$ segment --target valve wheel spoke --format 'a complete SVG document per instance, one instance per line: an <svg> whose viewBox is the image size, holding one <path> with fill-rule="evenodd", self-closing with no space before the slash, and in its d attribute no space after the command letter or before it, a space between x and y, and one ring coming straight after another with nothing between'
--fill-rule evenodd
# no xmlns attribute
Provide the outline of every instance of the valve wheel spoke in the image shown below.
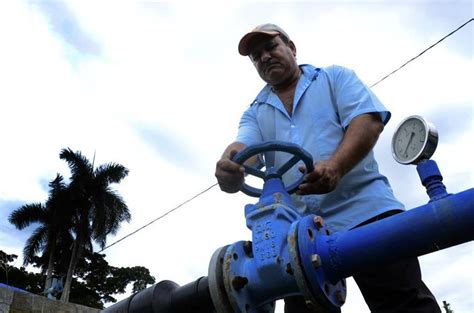
<svg viewBox="0 0 474 313"><path fill-rule="evenodd" d="M290 169L298 162L302 159L301 158L299 155L295 155L288 161L278 169L277 173L280 177L281 176L287 172Z"/></svg>
<svg viewBox="0 0 474 313"><path fill-rule="evenodd" d="M244 164L245 172L246 173L263 179L265 178L265 172L261 170L245 165Z"/></svg>

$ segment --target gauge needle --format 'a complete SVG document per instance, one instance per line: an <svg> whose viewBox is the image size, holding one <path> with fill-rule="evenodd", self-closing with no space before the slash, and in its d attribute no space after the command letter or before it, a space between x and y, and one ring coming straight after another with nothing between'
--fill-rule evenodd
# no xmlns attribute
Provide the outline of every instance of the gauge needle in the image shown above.
<svg viewBox="0 0 474 313"><path fill-rule="evenodd" d="M415 134L416 133L412 132L410 133L410 137L407 144L405 148L404 155L407 156L407 152L409 145L410 145Z"/></svg>

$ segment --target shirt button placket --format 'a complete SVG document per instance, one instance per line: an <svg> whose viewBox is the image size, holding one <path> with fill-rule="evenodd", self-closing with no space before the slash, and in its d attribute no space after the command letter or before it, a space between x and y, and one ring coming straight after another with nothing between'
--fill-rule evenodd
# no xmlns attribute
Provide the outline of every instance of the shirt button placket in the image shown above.
<svg viewBox="0 0 474 313"><path fill-rule="evenodd" d="M301 145L300 137L299 134L297 126L292 121L290 125L290 136L291 140L293 143Z"/></svg>

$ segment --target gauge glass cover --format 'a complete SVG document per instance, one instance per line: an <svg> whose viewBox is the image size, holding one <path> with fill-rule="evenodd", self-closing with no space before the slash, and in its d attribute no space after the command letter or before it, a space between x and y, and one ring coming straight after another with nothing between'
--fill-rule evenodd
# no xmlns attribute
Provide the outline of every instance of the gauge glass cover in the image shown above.
<svg viewBox="0 0 474 313"><path fill-rule="evenodd" d="M395 132L392 141L392 155L396 161L402 164L418 164L421 160L430 158L436 148L438 140L438 135L436 130L433 126L420 116L415 115L407 118L400 123Z"/></svg>

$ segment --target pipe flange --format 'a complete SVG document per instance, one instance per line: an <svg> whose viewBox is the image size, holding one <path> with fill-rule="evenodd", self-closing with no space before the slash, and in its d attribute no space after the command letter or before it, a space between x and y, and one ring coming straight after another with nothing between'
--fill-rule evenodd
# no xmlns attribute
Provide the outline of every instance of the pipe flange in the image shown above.
<svg viewBox="0 0 474 313"><path fill-rule="evenodd" d="M312 311L317 312L327 312L327 308L321 305L322 302L326 302L322 299L320 294L315 296L310 287L310 285L305 276L301 261L299 254L298 241L298 229L299 221L295 221L290 227L288 234L288 245L290 258L291 268L293 272L297 285L303 296L305 300L306 304Z"/></svg>
<svg viewBox="0 0 474 313"><path fill-rule="evenodd" d="M313 295L317 297L321 304L329 310L329 312L338 311L341 306L345 303L346 295L346 283L344 278L336 282L330 282L327 278L324 270L330 264L323 264L320 255L322 251L318 251L324 246L324 241L329 240L330 231L324 224L321 218L314 215L304 216L299 222L298 229L298 244L300 263L310 289ZM338 260L325 260L327 261L336 262Z"/></svg>
<svg viewBox="0 0 474 313"><path fill-rule="evenodd" d="M340 306L344 303L346 295L345 281L343 280L334 285L325 280L323 268L321 266L321 260L317 253L313 253L316 246L316 237L325 235L329 232L325 226L321 224L315 225L313 220L314 216L313 214L293 223L288 233L288 243L291 260L290 261L297 285L306 301L307 306L314 312L340 312ZM305 250L300 248L305 246ZM311 253L306 253L311 250Z"/></svg>
<svg viewBox="0 0 474 313"><path fill-rule="evenodd" d="M217 313L235 313L231 305L224 285L223 270L224 256L229 245L227 245L216 250L212 256L209 264L208 275L209 289L214 306Z"/></svg>

